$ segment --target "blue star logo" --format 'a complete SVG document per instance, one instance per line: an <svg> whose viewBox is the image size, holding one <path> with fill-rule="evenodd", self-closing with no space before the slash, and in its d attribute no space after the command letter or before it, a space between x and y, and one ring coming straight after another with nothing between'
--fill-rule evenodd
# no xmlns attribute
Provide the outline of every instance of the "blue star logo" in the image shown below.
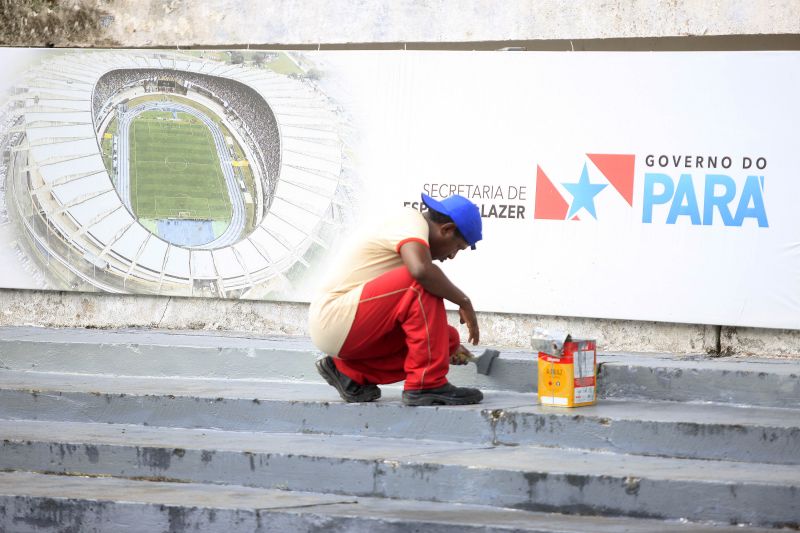
<svg viewBox="0 0 800 533"><path fill-rule="evenodd" d="M594 198L597 194L607 186L607 184L594 184L590 183L586 164L584 164L582 173L578 183L561 183L568 191L573 196L573 200L566 218L571 219L581 208L585 208L595 219L597 219L595 211Z"/></svg>

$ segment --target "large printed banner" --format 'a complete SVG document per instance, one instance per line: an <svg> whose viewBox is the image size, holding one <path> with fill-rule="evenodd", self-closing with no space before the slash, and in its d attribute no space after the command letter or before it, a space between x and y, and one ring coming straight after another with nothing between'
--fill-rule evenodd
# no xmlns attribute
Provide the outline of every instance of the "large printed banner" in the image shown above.
<svg viewBox="0 0 800 533"><path fill-rule="evenodd" d="M393 207L420 209L421 191L436 198L461 193L479 205L484 218L484 240L442 267L483 311L800 329L800 103L800 52L670 53L585 53L352 51L318 52L97 50L70 51L1 49L0 165L0 283L2 287L308 301L348 238L374 226Z"/></svg>

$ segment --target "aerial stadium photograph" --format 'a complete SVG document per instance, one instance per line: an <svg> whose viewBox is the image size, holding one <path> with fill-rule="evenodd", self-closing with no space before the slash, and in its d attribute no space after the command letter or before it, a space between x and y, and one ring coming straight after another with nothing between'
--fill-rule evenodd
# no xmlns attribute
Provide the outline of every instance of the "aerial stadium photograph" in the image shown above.
<svg viewBox="0 0 800 533"><path fill-rule="evenodd" d="M257 299L287 296L295 293L350 222L353 192L359 186L344 135L347 119L341 107L320 87L315 66L300 53L253 51L108 51L40 51L10 83L0 107L0 201L0 258L19 278L6 283L22 288Z"/></svg>

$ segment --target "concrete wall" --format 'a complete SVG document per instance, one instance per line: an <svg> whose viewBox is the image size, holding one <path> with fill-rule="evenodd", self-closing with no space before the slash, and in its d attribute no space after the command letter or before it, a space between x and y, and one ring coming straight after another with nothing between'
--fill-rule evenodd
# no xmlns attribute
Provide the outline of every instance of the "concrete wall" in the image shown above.
<svg viewBox="0 0 800 533"><path fill-rule="evenodd" d="M250 44L413 43L602 39L685 36L792 34L800 33L800 3L795 0L640 0L618 1L596 0L535 0L522 1L470 0L354 0L346 1L312 0L215 0L200 2L185 0L116 0L107 9L114 19L107 25L106 37L128 46L174 46Z"/></svg>
<svg viewBox="0 0 800 533"><path fill-rule="evenodd" d="M144 296L125 296L91 293L30 291L0 289L0 326L17 325L106 328L149 327L245 332L263 335L307 335L306 317L308 305L299 303L223 300ZM503 314L480 313L481 345L527 348L531 330L536 326L566 330L576 335L598 339L600 349L606 351L691 353L734 355L751 355L800 358L800 331L773 330L648 322ZM450 322L455 325L459 322L455 313L450 313ZM466 339L466 330L461 326L462 336Z"/></svg>
<svg viewBox="0 0 800 533"><path fill-rule="evenodd" d="M120 46L124 47L233 46L317 48L384 47L491 49L513 46L540 49L690 50L695 49L800 49L800 0L631 0L627 1L583 0L496 1L490 0L416 1L412 0L338 1L310 0L207 0L73 0L60 2L61 7L88 14L93 31L53 31L53 20L48 33L0 34L0 43L22 46ZM33 325L100 327L151 327L242 331L266 334L305 335L307 306L300 304L9 290L0 290L0 325ZM556 327L584 336L596 337L602 350L800 357L800 331L734 328L723 325L697 325L494 314L481 314L482 344L524 347L533 326ZM30 27L28 20L23 24L5 24L5 28Z"/></svg>
<svg viewBox="0 0 800 533"><path fill-rule="evenodd" d="M214 46L339 46L356 42L370 48L381 45L439 47L444 43L463 48L496 48L524 42L531 48L549 47L548 41L564 41L568 49L578 46L594 48L612 40L614 47L645 47L657 49L666 42L671 47L714 47L761 46L765 43L772 47L798 46L796 37L800 32L800 1L791 0L504 0L253 0L16 0L0 11L4 24L0 24L0 43L21 46L109 46L139 47ZM705 41L684 38L690 37L738 36L736 41ZM683 43L669 40L684 37Z"/></svg>

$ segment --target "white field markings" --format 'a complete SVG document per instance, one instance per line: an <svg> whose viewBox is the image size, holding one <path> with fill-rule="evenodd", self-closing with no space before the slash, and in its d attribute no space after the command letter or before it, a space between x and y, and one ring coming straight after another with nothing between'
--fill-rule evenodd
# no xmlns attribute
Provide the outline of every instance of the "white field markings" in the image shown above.
<svg viewBox="0 0 800 533"><path fill-rule="evenodd" d="M178 218L190 218L194 215L197 218L215 219L211 207L211 199L205 196L194 196L190 194L182 193L177 195L169 196L159 195L153 198L154 208L157 215L165 211L170 212L170 202L173 206L182 204L181 200L189 200L183 210L178 207ZM180 120L188 123L188 127L183 129L182 133L187 134L191 137L199 137L203 142L203 148L214 151L214 142L209 132L203 130L201 125L191 123L189 114L181 112L177 115ZM188 169L190 164L184 155L182 168L176 168L176 162L170 162L167 155L162 163L169 173L176 172L182 172ZM221 191L225 190L225 178L219 165L211 165L214 169L214 176ZM159 137L179 125L167 124L165 128L159 126L156 133ZM230 206L229 199L221 192L219 196L220 200L227 201ZM148 133L152 132L151 125L153 120L147 120ZM197 165L207 166L205 163L193 163ZM202 203L206 203L203 209ZM150 161L156 163L160 161Z"/></svg>
<svg viewBox="0 0 800 533"><path fill-rule="evenodd" d="M201 126L190 123L185 130L191 137L201 136L204 143L204 147L209 150L214 150L213 139L203 131ZM195 197L185 194L180 197L172 197L175 198L185 198L191 200L200 200L200 204L205 201L205 218L213 220L212 211L210 204L210 199L207 197ZM211 165L220 190L225 190L224 176L223 176L219 165ZM199 163L195 162L194 164L203 167L208 166L204 163ZM184 157L184 163L188 168L189 162ZM186 115L190 117L192 116L181 112L179 115ZM190 209L189 214L188 218L192 216L192 212Z"/></svg>
<svg viewBox="0 0 800 533"><path fill-rule="evenodd" d="M189 199L194 199L199 200L205 198L199 197L194 197L188 194L183 193L176 196L153 195L153 215L156 219L162 216L162 212L166 212L168 217L171 212L178 209L170 209L169 203L171 202L175 205L180 205L180 200ZM169 161L169 154L162 161L154 160L142 160L146 163L161 163L170 175L174 172L183 172L189 169L190 163L184 155L182 162L184 166L177 168L178 161ZM149 142L162 137L166 134L169 134L169 130L173 129L172 124L168 124L166 129L159 127L154 137L152 127L151 127L153 120L144 116L142 122L147 123ZM189 218L193 215L191 210L189 211L178 211L178 218ZM195 135L193 125L190 125L182 130L184 134L188 133L191 137ZM210 209L206 198L207 210L210 215Z"/></svg>
<svg viewBox="0 0 800 533"><path fill-rule="evenodd" d="M176 102L147 102L130 109L126 116L129 123L136 115L149 110L172 110L183 111L196 118L209 129L212 136L220 162L221 171L224 177L231 205L232 216L226 229L221 236L214 241L196 248L212 249L224 247L236 242L244 229L246 223L245 216L246 215L243 196L238 186L227 150L227 145L220 127L206 115L190 106Z"/></svg>

